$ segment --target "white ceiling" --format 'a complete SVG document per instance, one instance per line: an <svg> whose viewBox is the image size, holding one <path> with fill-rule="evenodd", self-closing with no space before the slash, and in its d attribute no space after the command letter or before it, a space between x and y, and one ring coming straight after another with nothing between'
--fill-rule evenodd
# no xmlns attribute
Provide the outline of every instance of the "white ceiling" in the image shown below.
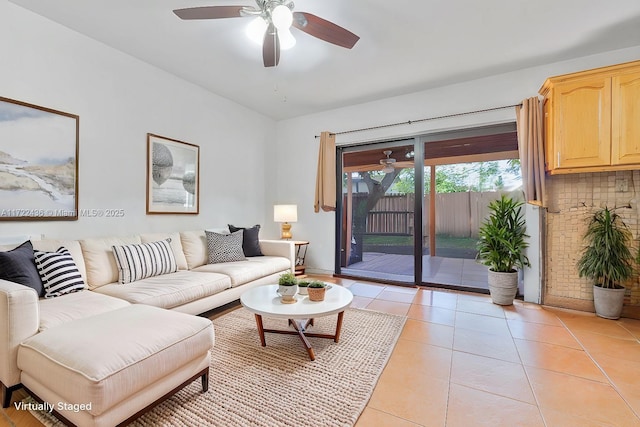
<svg viewBox="0 0 640 427"><path fill-rule="evenodd" d="M298 44L291 50L282 52L279 66L272 68L263 68L261 48L245 37L244 30L251 18L237 18L201 21L182 21L171 12L175 8L222 5L254 5L251 0L9 0L14 3L252 109L279 120L519 69L622 48L640 45L640 0L365 0L295 0L295 10L312 13L348 29L361 38L351 51L314 38L296 29L292 30Z"/></svg>

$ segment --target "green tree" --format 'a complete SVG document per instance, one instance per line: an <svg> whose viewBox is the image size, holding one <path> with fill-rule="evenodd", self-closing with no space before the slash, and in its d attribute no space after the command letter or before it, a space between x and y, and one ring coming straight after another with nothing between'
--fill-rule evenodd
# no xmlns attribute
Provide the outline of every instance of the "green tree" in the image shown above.
<svg viewBox="0 0 640 427"><path fill-rule="evenodd" d="M411 194L415 192L415 170L412 168L408 168L404 169L401 169L396 179L391 188L395 192L403 194Z"/></svg>
<svg viewBox="0 0 640 427"><path fill-rule="evenodd" d="M436 193L445 193L464 192L469 191L469 187L467 183L467 170L460 168L456 168L455 165L436 166ZM425 187L425 191L429 190Z"/></svg>
<svg viewBox="0 0 640 427"><path fill-rule="evenodd" d="M499 175L500 171L499 164L497 161L490 161L486 162L481 162L473 163L471 169L478 177L477 185L472 186L472 190L480 192L492 189L495 178Z"/></svg>
<svg viewBox="0 0 640 427"><path fill-rule="evenodd" d="M362 260L363 244L364 235L366 232L366 226L367 218L369 213L392 185L400 173L402 169L395 169L390 173L385 173L378 171L368 171L359 173L368 190L367 197L360 198L355 200L353 208L352 223L353 237L355 240L355 247L348 262L357 262Z"/></svg>

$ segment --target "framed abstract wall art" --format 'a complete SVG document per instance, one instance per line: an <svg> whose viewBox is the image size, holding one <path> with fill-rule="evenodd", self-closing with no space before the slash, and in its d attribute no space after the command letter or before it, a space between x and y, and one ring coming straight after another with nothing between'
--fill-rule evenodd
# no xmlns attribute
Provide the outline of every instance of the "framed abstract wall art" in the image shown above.
<svg viewBox="0 0 640 427"><path fill-rule="evenodd" d="M79 139L79 116L7 98L0 97L0 220L78 220L78 161Z"/></svg>
<svg viewBox="0 0 640 427"><path fill-rule="evenodd" d="M147 133L147 214L199 214L199 146L153 134Z"/></svg>

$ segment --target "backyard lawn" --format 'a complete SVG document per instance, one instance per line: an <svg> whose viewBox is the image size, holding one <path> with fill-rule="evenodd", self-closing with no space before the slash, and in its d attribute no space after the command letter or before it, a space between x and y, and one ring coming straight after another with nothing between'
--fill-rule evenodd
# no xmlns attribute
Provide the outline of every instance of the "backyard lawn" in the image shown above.
<svg viewBox="0 0 640 427"><path fill-rule="evenodd" d="M364 240L364 252L371 252L390 253L399 254L409 254L413 253L413 236L383 235L365 235ZM457 237L448 235L436 235L436 255L446 257L471 259L475 258L476 252L476 238ZM428 242L428 238L425 238L424 254L429 254Z"/></svg>

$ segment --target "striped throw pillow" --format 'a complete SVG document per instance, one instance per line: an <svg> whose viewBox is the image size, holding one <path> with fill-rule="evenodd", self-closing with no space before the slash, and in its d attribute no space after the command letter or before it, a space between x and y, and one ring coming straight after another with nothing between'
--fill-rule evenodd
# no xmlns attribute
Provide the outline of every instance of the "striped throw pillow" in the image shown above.
<svg viewBox="0 0 640 427"><path fill-rule="evenodd" d="M175 256L170 246L171 238L163 240L149 243L118 246L112 247L119 273L119 283L124 284L149 277L176 272L178 270Z"/></svg>
<svg viewBox="0 0 640 427"><path fill-rule="evenodd" d="M61 296L73 292L80 291L85 289L85 283L69 251L65 247L61 247L55 252L49 252L34 250L34 257L37 269L42 281L44 288L44 298L51 298Z"/></svg>

